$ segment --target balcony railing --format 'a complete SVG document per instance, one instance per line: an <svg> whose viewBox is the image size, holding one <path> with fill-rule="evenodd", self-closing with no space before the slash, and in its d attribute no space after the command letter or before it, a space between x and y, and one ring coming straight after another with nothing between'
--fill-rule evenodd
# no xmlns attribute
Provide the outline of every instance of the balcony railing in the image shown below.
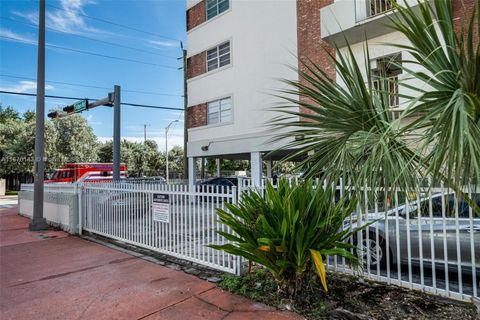
<svg viewBox="0 0 480 320"><path fill-rule="evenodd" d="M371 18L389 11L393 9L393 3L391 2L397 2L393 0L367 0L367 18Z"/></svg>

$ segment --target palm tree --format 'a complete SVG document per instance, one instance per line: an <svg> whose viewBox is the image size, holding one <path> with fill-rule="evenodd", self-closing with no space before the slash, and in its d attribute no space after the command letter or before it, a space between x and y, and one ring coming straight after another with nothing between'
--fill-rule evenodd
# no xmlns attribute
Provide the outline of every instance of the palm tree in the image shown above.
<svg viewBox="0 0 480 320"><path fill-rule="evenodd" d="M427 0L418 4L418 12L407 5L403 7L393 3L396 11L390 18L391 28L404 34L410 41L410 46L394 45L411 53L414 61L403 61L398 66L411 76L425 82L430 88L424 90L401 82L397 84L419 91L417 96L400 96L409 102L406 111L397 119L391 118L390 97L384 85L375 86L367 44L365 51L366 80L362 75L361 69L348 43L346 53L342 53L335 45L336 56L331 56L339 81L330 78L321 67L309 60L304 62L306 72L298 72L303 81L286 81L291 88L281 92L286 103L276 108L284 113L271 124L276 128L290 128L286 133L278 134L276 139L289 138L291 142L283 147L297 149L287 160L300 157L304 159L299 165L307 168L306 176L314 176L321 173L326 180L333 183L342 177L348 177L354 187L368 186L403 189L419 185L424 177L430 177L436 182L442 182L460 192L462 185L468 182L478 183L480 176L480 53L478 41L479 30L474 23L480 21L479 13L474 9L468 24L457 35L453 22L452 1L436 0L433 9ZM413 63L421 65L425 71L416 72L407 67ZM416 120L408 125L402 125L402 118L416 116ZM295 105L300 105L299 111L292 111Z"/></svg>

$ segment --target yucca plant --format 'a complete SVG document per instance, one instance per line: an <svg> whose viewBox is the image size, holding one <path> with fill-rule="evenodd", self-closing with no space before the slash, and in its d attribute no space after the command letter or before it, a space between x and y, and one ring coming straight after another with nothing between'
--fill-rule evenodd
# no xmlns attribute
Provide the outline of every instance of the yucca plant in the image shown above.
<svg viewBox="0 0 480 320"><path fill-rule="evenodd" d="M456 191L480 214L480 208L460 189L467 183L480 181L480 54L478 37L480 30L479 0L475 1L475 6L467 23L457 33L453 20L453 2L449 0L436 0L432 8L429 1L419 1L417 9L392 2L395 10L390 16L390 28L407 36L411 45L390 44L409 52L414 59L401 61L398 65L409 77L419 79L429 87L413 86L401 81L398 85L417 91L417 95L396 95L407 101L408 109L396 121L388 116L390 110L386 89L374 87L367 43L365 50L365 69L361 69L347 41L346 50L342 51L336 46L336 55L330 55L338 80L332 78L319 66L310 60L304 61L305 72L298 72L302 81L285 80L291 89L282 91L280 96L287 102L274 110L284 113L272 122L274 128L289 128L275 138L279 140L287 138L292 141L281 148L298 150L285 160L301 157L305 159L298 167L307 167L308 176L321 175L329 181L335 181L342 176L351 180L350 184L358 190L365 185L390 189L408 189L420 185L423 178L432 176L434 183L442 182ZM408 125L403 125L402 120L413 116L414 121ZM413 71L412 64L420 65L424 71Z"/></svg>
<svg viewBox="0 0 480 320"><path fill-rule="evenodd" d="M230 242L223 245L211 245L211 247L245 258L267 268L277 282L280 290L293 295L302 285L306 275L314 270L318 273L323 288L327 290L326 270L324 262L325 256L340 256L346 258L353 266L358 264L357 257L350 252L355 247L346 240L356 233L360 228L353 229L349 228L343 230L345 219L350 216L356 205L356 200L341 200L335 204L333 200L334 193L330 188L314 187L311 180L291 183L284 179L280 179L277 189L267 182L264 197L258 192L247 192L243 194L238 204L232 204L226 203L227 210L216 209L221 223L231 228L233 233L218 231Z"/></svg>
<svg viewBox="0 0 480 320"><path fill-rule="evenodd" d="M428 1L418 2L418 11L407 5L402 6L395 4L396 14L391 19L393 30L400 32L410 41L410 45L391 44L410 53L414 59L402 62L401 68L412 77L416 78L427 84L427 88L402 84L417 93L418 97L410 96L411 105L403 116L423 115L404 129L409 133L422 131L419 148L425 156L422 160L422 165L435 181L441 181L461 194L461 186L472 182L476 184L480 181L480 35L480 15L478 11L480 0L474 1L473 11L464 11L458 22L458 30L455 26L452 1L436 0L433 7ZM422 71L413 71L412 65L420 66ZM480 213L474 202L470 201L471 205Z"/></svg>

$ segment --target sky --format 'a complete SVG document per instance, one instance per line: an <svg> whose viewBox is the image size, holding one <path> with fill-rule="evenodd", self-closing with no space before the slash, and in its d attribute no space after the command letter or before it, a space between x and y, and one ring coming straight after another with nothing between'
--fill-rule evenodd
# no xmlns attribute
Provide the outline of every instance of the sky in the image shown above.
<svg viewBox="0 0 480 320"><path fill-rule="evenodd" d="M182 66L180 42L186 40L185 13L185 0L153 0L149 1L105 0L46 0L46 94L50 95L86 98L105 98L115 85L121 85L121 102L183 108L183 71L177 69ZM36 93L38 21L38 0L0 0L0 90L28 93ZM147 127L147 138L155 140L162 151L165 147L165 128L171 121L178 120L169 131L168 140L169 148L175 145L183 145L183 111L156 109L122 106L121 117L121 137L133 141L143 141L145 124ZM113 130L113 108L99 107L82 113L100 141L112 140ZM0 102L3 107L11 106L20 113L35 109L35 97L0 94ZM72 100L46 98L45 105L46 112L71 104ZM85 54L77 51L90 52Z"/></svg>

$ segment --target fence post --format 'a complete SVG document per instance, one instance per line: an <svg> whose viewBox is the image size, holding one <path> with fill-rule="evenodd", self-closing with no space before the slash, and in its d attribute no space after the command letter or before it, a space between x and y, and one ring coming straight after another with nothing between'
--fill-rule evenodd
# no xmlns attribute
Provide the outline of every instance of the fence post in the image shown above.
<svg viewBox="0 0 480 320"><path fill-rule="evenodd" d="M83 207L82 206L82 195L83 187L81 183L77 183L75 189L76 187L76 191L78 194L78 220L79 218L78 227L78 231L80 236L82 235L83 223L83 216L82 211Z"/></svg>

